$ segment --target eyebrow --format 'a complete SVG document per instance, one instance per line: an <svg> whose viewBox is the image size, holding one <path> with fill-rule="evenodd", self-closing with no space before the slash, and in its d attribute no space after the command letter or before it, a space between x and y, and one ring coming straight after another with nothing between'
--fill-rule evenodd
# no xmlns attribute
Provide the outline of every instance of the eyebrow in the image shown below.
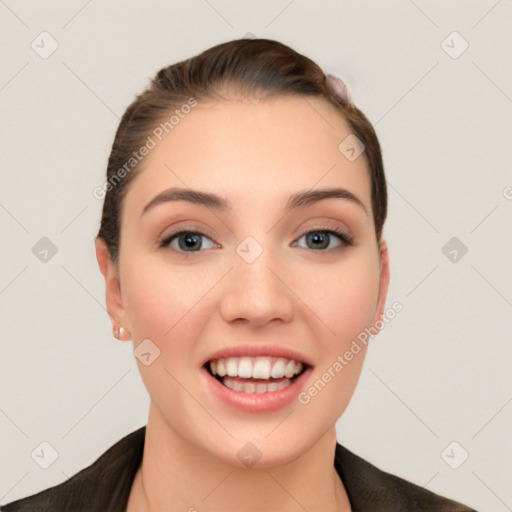
<svg viewBox="0 0 512 512"><path fill-rule="evenodd" d="M141 217L156 205L169 202L184 201L203 206L221 212L228 213L232 208L232 203L225 198L213 193L209 193L201 191L176 187L172 187L161 192L150 201L146 205L141 213ZM362 208L369 217L369 212L367 208L361 200L351 192L342 188L325 188L299 192L290 196L285 207L285 212L305 207L325 199L336 198L350 202Z"/></svg>

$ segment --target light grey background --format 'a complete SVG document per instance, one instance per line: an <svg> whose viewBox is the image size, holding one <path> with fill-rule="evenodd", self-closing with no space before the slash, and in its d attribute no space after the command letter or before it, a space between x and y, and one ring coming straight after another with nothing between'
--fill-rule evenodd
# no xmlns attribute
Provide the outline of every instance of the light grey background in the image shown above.
<svg viewBox="0 0 512 512"><path fill-rule="evenodd" d="M102 182L114 133L124 109L159 68L198 53L215 44L252 33L281 41L349 80L355 102L374 124L381 140L389 190L389 215L384 233L390 248L392 276L387 305L399 300L404 309L373 339L361 380L349 408L339 423L338 439L350 449L385 470L484 511L503 512L512 509L511 465L512 376L511 314L512 310L512 178L510 158L512 109L512 1L310 1L298 0L237 2L233 0L153 1L58 1L42 3L0 0L0 32L2 63L0 70L1 143L0 232L0 318L2 329L0 367L0 503L5 503L59 483L89 464L121 437L145 424L149 401L128 344L114 340L104 305L104 282L96 264L93 240L99 225L101 203L91 193ZM45 440L56 449L60 457L46 470L39 467L30 455ZM31 249L43 237L49 237L59 251L44 264ZM456 263L443 254L442 247L454 236L469 249ZM60 44L54 54L43 60L30 43L49 49L49 40L40 41L45 30ZM440 454L454 440L461 446L447 452L453 464L466 449L470 457L457 469L452 469ZM465 43L470 46L456 58Z"/></svg>

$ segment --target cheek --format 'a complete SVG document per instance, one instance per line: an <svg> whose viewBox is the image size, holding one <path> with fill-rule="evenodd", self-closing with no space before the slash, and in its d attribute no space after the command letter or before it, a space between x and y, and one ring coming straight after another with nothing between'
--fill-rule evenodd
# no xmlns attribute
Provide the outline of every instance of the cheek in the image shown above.
<svg viewBox="0 0 512 512"><path fill-rule="evenodd" d="M207 306L207 301L201 300L211 285L208 279L198 279L197 274L189 268L180 269L144 262L144 257L138 260L134 259L124 267L123 302L130 324L134 349L145 339L151 340L160 350L159 356L148 366L136 358L136 362L141 376L149 395L162 411L171 410L179 410L182 417L187 418L196 413L195 406L179 383L183 383L190 379L190 366L194 361L194 353L195 341L199 336L202 325L200 319L208 316L203 309Z"/></svg>
<svg viewBox="0 0 512 512"><path fill-rule="evenodd" d="M333 266L332 271L319 273L313 271L309 277L303 274L300 281L302 290L301 296L306 297L306 303L322 322L330 328L326 332L330 333L336 350L340 350L366 328L370 326L378 299L379 279L378 265L369 257L365 259L358 255L337 266Z"/></svg>
<svg viewBox="0 0 512 512"><path fill-rule="evenodd" d="M378 297L379 281L379 266L370 253L366 257L359 254L352 259L348 259L328 277L323 274L321 283L317 282L316 292L310 297L316 297L319 314L332 331L324 340L322 347L323 351L322 360L311 388L306 391L311 402L308 406L310 414L327 414L333 424L345 410L355 390L363 365L368 345L361 341L361 333L367 342L369 339L365 331L371 324Z"/></svg>
<svg viewBox="0 0 512 512"><path fill-rule="evenodd" d="M134 339L154 338L156 340L171 341L179 331L186 316L193 308L198 307L201 299L210 286L202 279L197 279L197 275L189 269L173 267L168 268L151 264L140 263L125 266L123 293L124 307L129 317Z"/></svg>
<svg viewBox="0 0 512 512"><path fill-rule="evenodd" d="M338 288L336 296L332 301L332 306L330 312L335 323L334 331L345 341L348 337L351 339L355 337L371 323L372 318L377 299L378 289L378 281L369 268L362 268L352 272L341 281Z"/></svg>
<svg viewBox="0 0 512 512"><path fill-rule="evenodd" d="M322 329L326 336L317 336L321 357L309 385L299 397L299 402L304 405L307 416L323 418L322 425L329 424L334 425L346 409L357 386L367 350L369 338L365 331L371 324L378 295L379 278L377 270L370 263L366 264L359 263L332 273L329 280L326 275L316 281L315 287L310 287L309 297L311 308L330 329Z"/></svg>

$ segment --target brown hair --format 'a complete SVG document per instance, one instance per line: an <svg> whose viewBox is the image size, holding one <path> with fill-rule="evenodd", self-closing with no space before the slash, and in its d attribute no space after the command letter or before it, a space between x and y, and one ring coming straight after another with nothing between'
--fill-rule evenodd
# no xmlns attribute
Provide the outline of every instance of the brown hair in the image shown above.
<svg viewBox="0 0 512 512"><path fill-rule="evenodd" d="M221 94L228 89L249 97L261 94L267 97L290 95L322 96L335 106L348 124L351 130L363 143L370 173L372 206L377 242L380 242L383 227L387 212L387 191L380 145L372 125L363 113L351 103L346 104L339 101L326 84L326 75L316 63L280 42L267 39L238 39L215 46L196 56L161 69L151 80L149 86L135 98L123 115L115 136L107 167L104 200L100 229L97 236L105 241L112 261L117 263L119 254L120 220L121 206L129 184L140 166L134 158L134 151L144 146L154 128L176 108L189 104L191 99L195 101L225 99ZM127 167L127 161L133 169Z"/></svg>

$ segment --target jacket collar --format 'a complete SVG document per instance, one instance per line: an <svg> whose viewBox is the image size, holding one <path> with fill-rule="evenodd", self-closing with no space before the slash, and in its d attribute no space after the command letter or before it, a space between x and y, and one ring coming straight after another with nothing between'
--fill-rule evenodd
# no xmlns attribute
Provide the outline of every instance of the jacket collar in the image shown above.
<svg viewBox="0 0 512 512"><path fill-rule="evenodd" d="M134 478L142 460L146 428L145 425L123 438L107 450L92 464L61 484L0 507L0 512L25 512L29 510L71 510L75 512L97 510L108 512L125 512ZM345 487L353 512L418 512L426 510L436 510L436 512L477 512L472 509L438 495L391 474L384 472L337 443L335 453L334 465Z"/></svg>

